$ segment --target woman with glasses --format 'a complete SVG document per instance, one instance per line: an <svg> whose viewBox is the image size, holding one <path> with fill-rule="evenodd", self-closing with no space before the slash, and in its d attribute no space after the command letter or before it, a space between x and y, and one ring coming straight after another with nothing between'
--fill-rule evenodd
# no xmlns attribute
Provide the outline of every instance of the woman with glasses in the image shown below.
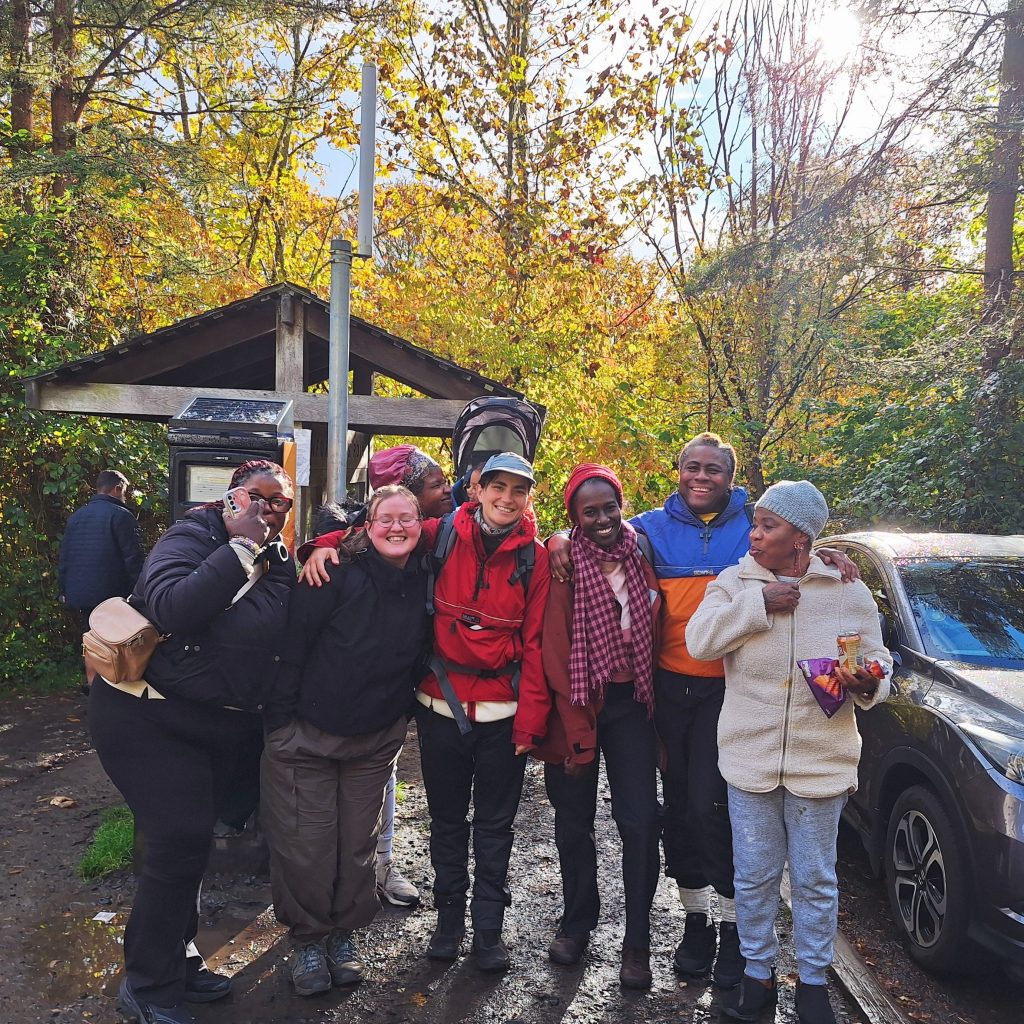
<svg viewBox="0 0 1024 1024"><path fill-rule="evenodd" d="M142 682L114 684L96 677L91 688L89 718L93 742L103 767L132 810L143 853L137 891L124 935L125 978L119 989L119 1008L142 1024L192 1024L187 1002L211 1002L230 993L231 979L209 971L193 943L198 927L198 893L207 862L213 829L234 762L261 732L260 714L271 700L275 664L284 647L288 600L295 582L295 566L283 546L275 543L292 505L292 484L283 468L260 459L240 465L231 480L238 514L225 511L223 501L197 507L165 532L148 555L130 602L167 637L156 649Z"/></svg>
<svg viewBox="0 0 1024 1024"><path fill-rule="evenodd" d="M289 929L294 948L290 974L297 994L310 995L362 980L365 969L356 945L356 931L369 925L380 908L376 890L375 853L387 785L404 741L431 629L426 609L425 576L414 553L421 538L422 518L416 497L405 486L389 485L376 490L367 508L366 528L345 541L347 562L327 567L328 583L321 587L304 586L295 591L288 624L290 648L277 679L280 705L268 719L262 774L262 818L271 850L271 879L275 914Z"/></svg>

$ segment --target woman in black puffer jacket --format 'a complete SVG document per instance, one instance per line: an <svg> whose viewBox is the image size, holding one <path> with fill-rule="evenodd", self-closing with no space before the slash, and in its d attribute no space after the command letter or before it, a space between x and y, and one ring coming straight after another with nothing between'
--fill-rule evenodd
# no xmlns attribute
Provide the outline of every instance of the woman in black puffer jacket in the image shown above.
<svg viewBox="0 0 1024 1024"><path fill-rule="evenodd" d="M119 992L119 1008L142 1024L192 1024L186 1002L215 1001L230 991L230 980L207 970L192 941L198 928L197 900L225 782L238 755L259 731L285 641L288 600L295 581L294 564L277 539L292 505L292 485L284 469L262 459L240 465L230 484L245 489L252 503L237 516L227 516L220 502L194 509L165 532L149 554L131 600L169 638L156 649L142 683L109 684L97 677L90 693L90 723L93 740L102 765L131 808L144 845L143 867L124 939L126 975Z"/></svg>
<svg viewBox="0 0 1024 1024"><path fill-rule="evenodd" d="M377 490L369 502L365 528L344 545L351 561L328 569L329 582L321 588L303 585L294 593L289 616L289 649L278 677L281 707L269 715L261 778L261 813L271 852L271 880L275 915L288 928L295 949L289 971L297 994L309 995L361 981L366 970L357 945L357 930L368 926L379 910L375 870L375 853L387 786L403 744L432 629L426 607L426 578L416 556L422 529L420 506L410 490L391 484Z"/></svg>

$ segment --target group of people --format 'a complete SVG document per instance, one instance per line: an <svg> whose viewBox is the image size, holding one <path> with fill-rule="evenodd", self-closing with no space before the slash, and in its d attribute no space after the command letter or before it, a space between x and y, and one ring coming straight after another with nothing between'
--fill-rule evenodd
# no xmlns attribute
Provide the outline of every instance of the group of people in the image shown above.
<svg viewBox="0 0 1024 1024"><path fill-rule="evenodd" d="M274 910L293 940L291 979L300 995L360 981L365 970L357 939L384 899L409 906L419 898L380 839L393 833L395 765L414 715L428 807L436 925L425 952L432 960L453 961L462 952L468 907L474 960L482 971L506 971L512 962L503 938L514 824L529 755L543 761L563 884L564 913L547 952L554 963L580 962L600 916L595 825L599 759L604 759L622 851L625 917L619 982L630 989L650 987L650 912L661 868L660 843L686 915L674 969L732 991L724 1013L749 1022L775 1002L776 914L783 867L789 863L799 972L796 1007L803 1024L833 1022L825 985L837 920L836 841L839 813L855 784L860 745L853 710L886 699L890 666L870 594L844 555L811 547L829 516L824 497L808 482L779 482L752 505L735 481L735 452L715 434L700 434L678 455L679 486L662 508L624 520L622 485L611 467L586 463L573 468L563 493L570 531L541 544L531 504L535 475L527 459L506 451L475 467L456 507L440 466L411 445L375 454L370 467L374 493L363 515L309 544L298 584L290 556L275 540L292 505L292 484L280 466L261 461L239 466L231 485L246 487L252 503L234 517L216 503L191 511L153 546L132 599L165 635L141 684L93 685L89 717L100 761L133 810L144 847L138 891L126 932L121 1008L145 1024L187 1024L187 1003L226 996L231 980L208 970L196 948L197 902L227 761L262 728L262 821L270 845ZM839 633L860 632L862 654L883 666L882 679L853 663L835 672L849 699L828 719L799 675L797 661L829 655Z"/></svg>

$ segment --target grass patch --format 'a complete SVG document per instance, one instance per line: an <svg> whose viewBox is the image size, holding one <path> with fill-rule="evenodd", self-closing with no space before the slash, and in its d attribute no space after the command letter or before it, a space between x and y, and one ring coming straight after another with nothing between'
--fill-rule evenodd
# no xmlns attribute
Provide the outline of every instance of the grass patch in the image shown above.
<svg viewBox="0 0 1024 1024"><path fill-rule="evenodd" d="M407 793L407 783L403 781L397 781L395 791L396 804L400 804L405 801Z"/></svg>
<svg viewBox="0 0 1024 1024"><path fill-rule="evenodd" d="M129 866L132 862L134 831L133 815L127 806L120 805L109 809L103 813L100 824L87 850L78 865L78 872L85 880L92 880Z"/></svg>

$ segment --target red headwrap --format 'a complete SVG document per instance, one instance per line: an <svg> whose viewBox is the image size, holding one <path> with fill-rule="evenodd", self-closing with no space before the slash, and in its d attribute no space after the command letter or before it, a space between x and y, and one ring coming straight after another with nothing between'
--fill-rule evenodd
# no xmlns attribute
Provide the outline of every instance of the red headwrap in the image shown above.
<svg viewBox="0 0 1024 1024"><path fill-rule="evenodd" d="M623 492L621 483L613 470L602 464L583 463L576 466L572 471L564 490L564 504L571 517L571 507L574 494L583 483L591 479L601 479L611 484L616 493L620 506L623 500Z"/></svg>

